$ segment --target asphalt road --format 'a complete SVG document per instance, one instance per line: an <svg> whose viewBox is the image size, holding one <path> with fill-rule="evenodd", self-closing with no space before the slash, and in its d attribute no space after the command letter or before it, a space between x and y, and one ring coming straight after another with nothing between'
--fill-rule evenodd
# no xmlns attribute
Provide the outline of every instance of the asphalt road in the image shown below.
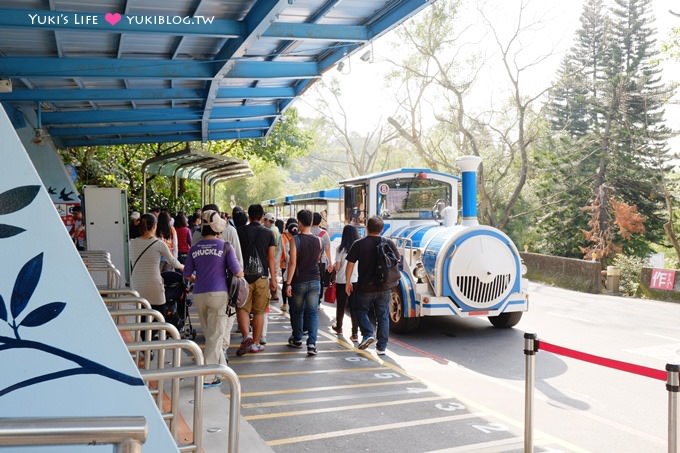
<svg viewBox="0 0 680 453"><path fill-rule="evenodd" d="M579 293L532 283L530 287L530 309L515 328L506 330L494 329L486 319L426 318L418 330L408 335L391 335L389 347L390 358L410 375L484 413L493 421L487 430L522 432L524 427L525 378L524 333L529 332L550 343L591 354L664 371L666 363L680 363L680 304L611 296ZM534 436L551 446L541 451L598 452L667 452L668 394L663 381L607 368L539 350L536 359Z"/></svg>

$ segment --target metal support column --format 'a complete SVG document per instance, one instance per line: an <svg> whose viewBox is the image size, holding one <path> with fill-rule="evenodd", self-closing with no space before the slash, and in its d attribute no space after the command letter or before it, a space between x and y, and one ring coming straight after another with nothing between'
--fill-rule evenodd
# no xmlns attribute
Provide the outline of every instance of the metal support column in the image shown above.
<svg viewBox="0 0 680 453"><path fill-rule="evenodd" d="M666 364L667 380L666 388L669 393L668 400L668 453L678 453L678 393L680 390L680 364Z"/></svg>
<svg viewBox="0 0 680 453"><path fill-rule="evenodd" d="M524 443L524 453L533 453L533 418L534 398L535 376L535 355L538 350L538 344L537 335L532 333L525 333L524 336L525 341L524 345L525 363L525 410Z"/></svg>

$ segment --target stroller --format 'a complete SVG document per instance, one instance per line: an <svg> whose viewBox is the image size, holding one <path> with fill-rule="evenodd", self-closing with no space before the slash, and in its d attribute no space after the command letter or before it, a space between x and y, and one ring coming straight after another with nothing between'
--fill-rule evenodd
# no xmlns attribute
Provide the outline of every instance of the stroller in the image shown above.
<svg viewBox="0 0 680 453"><path fill-rule="evenodd" d="M164 283L165 297L165 303L163 307L163 314L166 320L177 328L182 338L191 338L192 340L196 338L196 330L192 326L189 314L189 308L191 304L187 299L188 288L182 275L177 272L171 271L160 273Z"/></svg>

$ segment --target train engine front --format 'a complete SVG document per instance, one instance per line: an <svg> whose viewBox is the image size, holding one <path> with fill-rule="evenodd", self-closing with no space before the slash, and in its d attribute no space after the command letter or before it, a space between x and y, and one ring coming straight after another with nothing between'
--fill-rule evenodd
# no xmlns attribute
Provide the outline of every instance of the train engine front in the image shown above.
<svg viewBox="0 0 680 453"><path fill-rule="evenodd" d="M443 210L441 225L416 225L399 228L390 235L402 253L402 277L399 286L393 290L390 306L390 324L393 331L403 333L415 329L423 316L455 315L464 317L481 316L488 317L493 326L500 328L508 328L517 324L528 307L528 296L526 290L526 280L522 278L524 268L518 250L510 238L499 229L478 225L476 199L476 172L481 159L475 156L463 156L456 161L462 172L462 220L458 225L456 208L448 207Z"/></svg>

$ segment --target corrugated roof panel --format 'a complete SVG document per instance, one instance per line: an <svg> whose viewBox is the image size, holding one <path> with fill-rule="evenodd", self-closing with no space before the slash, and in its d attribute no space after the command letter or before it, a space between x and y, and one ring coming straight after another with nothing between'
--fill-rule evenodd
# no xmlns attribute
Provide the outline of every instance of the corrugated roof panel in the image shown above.
<svg viewBox="0 0 680 453"><path fill-rule="evenodd" d="M32 29L0 28L0 47L1 55L8 56L57 56L57 51L56 44L54 40L54 33L48 31Z"/></svg>
<svg viewBox="0 0 680 453"><path fill-rule="evenodd" d="M120 50L121 58L141 57L150 58L159 58L168 59L172 57L178 42L179 37L173 36L156 34L124 33Z"/></svg>
<svg viewBox="0 0 680 453"><path fill-rule="evenodd" d="M79 81L84 88L91 89L108 89L123 90L126 88L123 80L119 79L104 79L100 78L94 79L84 78L80 78Z"/></svg>
<svg viewBox="0 0 680 453"><path fill-rule="evenodd" d="M225 43L225 39L212 37L190 36L185 36L181 41L178 51L178 58L213 59Z"/></svg>
<svg viewBox="0 0 680 453"><path fill-rule="evenodd" d="M112 33L98 33L94 32L69 30L70 31L59 31L55 33L64 57L116 57L119 39L119 35Z"/></svg>
<svg viewBox="0 0 680 453"><path fill-rule="evenodd" d="M0 77L11 77L15 90L11 93L0 93L0 102L20 105L45 104L44 127L59 130L65 125L81 126L84 137L54 136L57 146L83 145L91 139L102 145L108 142L97 134L126 137L108 143L164 141L173 124L193 124L189 133L179 134L179 139L235 138L228 133L212 134L212 125L242 119L248 128L263 128L248 136L257 137L268 131L285 109L325 71L329 70L348 53L357 52L371 36L390 29L428 4L431 0L103 0L0 0ZM215 24L162 23L162 18L193 16L215 17ZM34 10L44 18L70 16L70 22L55 21L32 25L26 21L26 9ZM94 15L89 24L75 22L76 13ZM121 13L119 23L107 23L106 13ZM152 127L163 121L173 123L163 128ZM91 128L94 121L102 127Z"/></svg>

